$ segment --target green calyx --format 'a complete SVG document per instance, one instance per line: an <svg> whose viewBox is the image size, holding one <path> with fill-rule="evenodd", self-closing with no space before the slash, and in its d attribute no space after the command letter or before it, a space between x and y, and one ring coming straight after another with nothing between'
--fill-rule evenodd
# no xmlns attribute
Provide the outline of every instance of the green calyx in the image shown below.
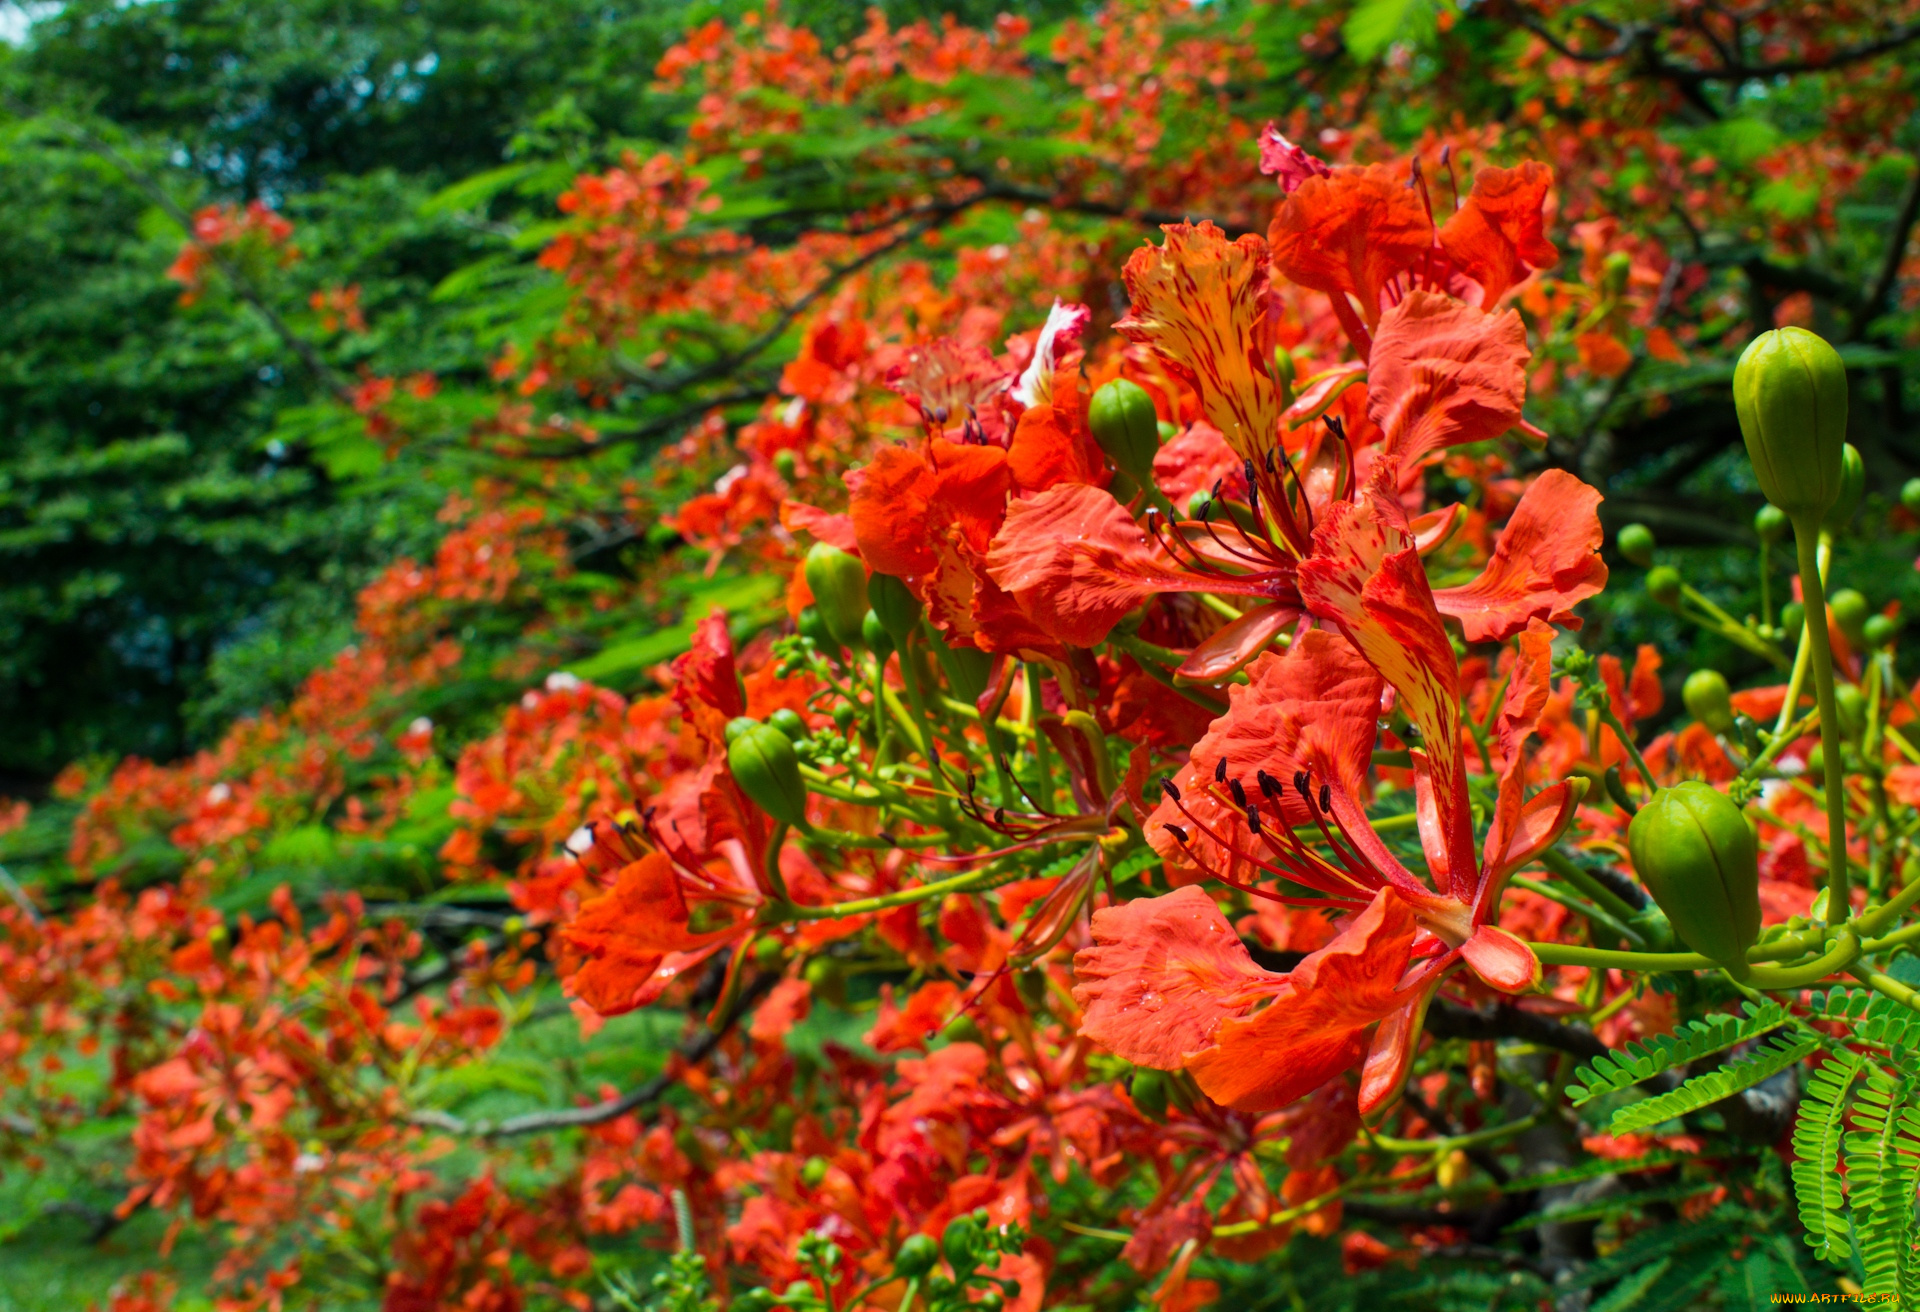
<svg viewBox="0 0 1920 1312"><path fill-rule="evenodd" d="M1634 868L1669 920L1675 933L1689 948L1716 961L1738 979L1747 976L1746 952L1757 940L1760 928L1756 837L1742 810L1723 794L1704 783L1691 781L1658 791L1638 812L1629 826L1628 845Z"/></svg>
<svg viewBox="0 0 1920 1312"><path fill-rule="evenodd" d="M1713 669L1701 669L1690 673L1683 686L1682 699L1689 713L1696 720L1718 734L1731 733L1734 728L1734 717L1730 699L1730 689L1725 677Z"/></svg>
<svg viewBox="0 0 1920 1312"><path fill-rule="evenodd" d="M727 760L730 773L746 797L775 820L792 826L806 825L807 794L792 740L776 726L739 716L727 724Z"/></svg>
<svg viewBox="0 0 1920 1312"><path fill-rule="evenodd" d="M1736 367L1733 390L1741 431L1764 496L1793 519L1824 516L1841 497L1848 400L1845 366L1834 348L1816 334L1795 326L1763 333L1745 349Z"/></svg>
<svg viewBox="0 0 1920 1312"><path fill-rule="evenodd" d="M804 572L808 587L829 633L843 646L858 647L862 640L862 623L869 607L866 570L860 558L822 541L814 545L805 557Z"/></svg>
<svg viewBox="0 0 1920 1312"><path fill-rule="evenodd" d="M1151 397L1145 389L1130 380L1114 379L1097 389L1090 400L1088 416L1089 427L1097 443L1116 467L1144 488L1152 486L1152 465L1160 444L1159 420Z"/></svg>
<svg viewBox="0 0 1920 1312"><path fill-rule="evenodd" d="M1830 534L1836 534L1843 530L1859 507L1865 493L1865 474L1863 458L1857 448L1850 444L1843 444L1840 486L1839 492L1834 502L1822 519L1822 530Z"/></svg>

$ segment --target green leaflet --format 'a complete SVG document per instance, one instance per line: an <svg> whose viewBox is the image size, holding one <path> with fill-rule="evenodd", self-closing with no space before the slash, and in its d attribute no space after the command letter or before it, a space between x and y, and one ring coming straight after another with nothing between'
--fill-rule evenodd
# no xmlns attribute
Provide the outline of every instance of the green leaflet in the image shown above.
<svg viewBox="0 0 1920 1312"><path fill-rule="evenodd" d="M1841 1179L1838 1172L1843 1132L1843 1113L1849 1091L1865 1059L1844 1050L1813 1072L1807 1083L1791 1140L1798 1159L1791 1168L1794 1190L1807 1241L1819 1257L1846 1258L1851 1252Z"/></svg>
<svg viewBox="0 0 1920 1312"><path fill-rule="evenodd" d="M1611 1118L1610 1129L1616 1135L1647 1129L1699 1109L1752 1086L1791 1066L1820 1046L1820 1040L1816 1037L1797 1040L1779 1039L1734 1063L1691 1079L1673 1091L1618 1109Z"/></svg>
<svg viewBox="0 0 1920 1312"><path fill-rule="evenodd" d="M1646 1043L1630 1042L1622 1052L1603 1055L1575 1071L1568 1092L1572 1106L1580 1106L1605 1093L1626 1089L1667 1069L1731 1048L1779 1027L1790 1018L1786 1009L1776 1002L1762 1004L1746 1003L1743 1015L1725 1014L1691 1021L1671 1035L1659 1036Z"/></svg>

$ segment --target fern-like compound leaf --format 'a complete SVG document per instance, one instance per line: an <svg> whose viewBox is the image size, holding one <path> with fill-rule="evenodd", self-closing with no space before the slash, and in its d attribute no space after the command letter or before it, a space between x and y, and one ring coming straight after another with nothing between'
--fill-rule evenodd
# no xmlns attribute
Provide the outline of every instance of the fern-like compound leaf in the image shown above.
<svg viewBox="0 0 1920 1312"><path fill-rule="evenodd" d="M1729 1065L1690 1079L1675 1090L1618 1109L1611 1119L1610 1130L1616 1135L1642 1131L1712 1104L1761 1082L1794 1064L1821 1045L1818 1038L1793 1039L1782 1037Z"/></svg>
<svg viewBox="0 0 1920 1312"><path fill-rule="evenodd" d="M1819 1066L1810 1076L1803 1094L1792 1140L1797 1159L1792 1168L1793 1187L1807 1242L1822 1258L1845 1258L1851 1255L1843 1189L1838 1169L1844 1127L1843 1114L1850 1089L1865 1060L1858 1055L1844 1050Z"/></svg>
<svg viewBox="0 0 1920 1312"><path fill-rule="evenodd" d="M1575 1071L1568 1089L1571 1104L1577 1107L1603 1094L1626 1089L1665 1070L1717 1053L1770 1032L1791 1019L1787 1009L1778 1003L1745 1003L1744 1014L1722 1014L1691 1021L1670 1035L1628 1044L1623 1051L1602 1055Z"/></svg>

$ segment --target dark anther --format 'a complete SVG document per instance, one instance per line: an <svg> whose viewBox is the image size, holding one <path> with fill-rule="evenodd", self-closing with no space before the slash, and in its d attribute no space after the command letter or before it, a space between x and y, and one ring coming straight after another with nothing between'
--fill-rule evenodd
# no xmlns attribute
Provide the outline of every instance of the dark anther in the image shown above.
<svg viewBox="0 0 1920 1312"><path fill-rule="evenodd" d="M1275 451L1270 447L1265 456L1265 468L1267 473L1271 475L1276 474L1277 470Z"/></svg>
<svg viewBox="0 0 1920 1312"><path fill-rule="evenodd" d="M1244 788L1239 779L1233 779L1229 784L1230 793L1234 800L1235 805L1243 809L1248 806L1247 797Z"/></svg>
<svg viewBox="0 0 1920 1312"><path fill-rule="evenodd" d="M1219 783L1225 783L1227 776L1227 760L1223 757L1217 763L1214 772L1215 781Z"/></svg>
<svg viewBox="0 0 1920 1312"><path fill-rule="evenodd" d="M1190 841L1188 835L1182 827L1171 823L1164 823L1163 827L1174 836L1176 840L1184 846Z"/></svg>
<svg viewBox="0 0 1920 1312"><path fill-rule="evenodd" d="M1330 415L1325 417L1325 423L1337 438L1344 441L1346 437L1343 421L1337 416Z"/></svg>
<svg viewBox="0 0 1920 1312"><path fill-rule="evenodd" d="M1310 774L1306 771L1300 771L1295 773L1293 780L1296 789L1304 799L1310 800Z"/></svg>
<svg viewBox="0 0 1920 1312"><path fill-rule="evenodd" d="M1256 777L1258 785L1263 795L1270 800L1278 802L1283 796L1281 785L1263 770L1259 770Z"/></svg>
<svg viewBox="0 0 1920 1312"><path fill-rule="evenodd" d="M1247 818L1250 831L1257 836L1261 831L1261 818L1257 806L1249 805L1246 809Z"/></svg>
<svg viewBox="0 0 1920 1312"><path fill-rule="evenodd" d="M1161 786L1167 797L1177 803L1181 800L1181 794L1171 777L1162 781Z"/></svg>
<svg viewBox="0 0 1920 1312"><path fill-rule="evenodd" d="M996 825L1004 825L1005 821L1005 812L1004 807L996 807L993 818Z"/></svg>
<svg viewBox="0 0 1920 1312"><path fill-rule="evenodd" d="M1331 799L1330 786L1322 783L1319 793L1318 803L1321 812L1330 814L1330 803Z"/></svg>

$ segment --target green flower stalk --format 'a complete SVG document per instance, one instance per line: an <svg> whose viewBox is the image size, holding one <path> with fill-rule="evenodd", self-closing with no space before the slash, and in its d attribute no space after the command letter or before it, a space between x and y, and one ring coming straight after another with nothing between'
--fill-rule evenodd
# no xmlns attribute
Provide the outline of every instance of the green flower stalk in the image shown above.
<svg viewBox="0 0 1920 1312"><path fill-rule="evenodd" d="M1765 497L1792 520L1808 620L1801 639L1808 647L1818 706L1824 754L1829 761L1840 761L1840 731L1818 553L1822 522L1841 500L1846 489L1845 439L1849 399L1845 368L1837 352L1818 335L1791 326L1762 334L1744 350L1736 369L1733 390L1744 441ZM1844 780L1838 768L1827 771L1825 783L1829 854L1828 920L1838 923L1849 913Z"/></svg>

